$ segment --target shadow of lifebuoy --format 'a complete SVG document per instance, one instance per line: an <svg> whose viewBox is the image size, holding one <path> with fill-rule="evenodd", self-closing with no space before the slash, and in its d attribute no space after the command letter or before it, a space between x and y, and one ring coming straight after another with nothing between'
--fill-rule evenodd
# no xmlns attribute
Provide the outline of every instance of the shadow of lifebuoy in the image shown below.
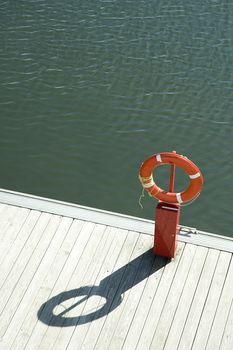
<svg viewBox="0 0 233 350"><path fill-rule="evenodd" d="M100 318L107 315L119 306L123 299L125 292L132 288L155 272L164 267L170 260L162 257L154 256L152 248L103 279L98 286L85 286L67 291L62 292L51 298L42 305L38 311L37 316L40 321L50 326L61 327L66 327L84 324ZM99 302L91 303L93 302L88 303L89 299L96 296L100 298ZM89 311L88 307L92 304L94 309ZM77 315L73 316L76 311Z"/></svg>
<svg viewBox="0 0 233 350"><path fill-rule="evenodd" d="M116 308L121 303L122 299L121 294L115 295L114 304L108 297L107 293L102 290L101 286L86 286L68 291L63 292L53 297L43 304L38 311L38 319L44 323L51 326L60 327L67 327L74 326L78 324L82 324L90 322L94 319L100 318L104 316ZM69 312L81 304L83 304L83 309L85 305L85 302L93 296L98 296L105 299L104 305L87 314L81 314L73 317L69 316ZM55 312L56 308L63 303L71 299L75 299L79 297L80 298L77 302L73 302L69 308L64 307L62 312L58 313Z"/></svg>

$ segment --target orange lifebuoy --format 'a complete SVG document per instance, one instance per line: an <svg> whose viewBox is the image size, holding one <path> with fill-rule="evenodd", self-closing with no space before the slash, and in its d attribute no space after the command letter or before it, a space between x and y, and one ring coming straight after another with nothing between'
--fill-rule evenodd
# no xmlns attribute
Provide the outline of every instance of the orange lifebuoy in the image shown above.
<svg viewBox="0 0 233 350"><path fill-rule="evenodd" d="M200 193L202 189L203 181L203 177L198 167L190 160L186 157L173 152L163 152L161 153L155 154L150 157L143 162L140 168L139 177L142 185L149 193L153 197L157 198L158 200L170 203L184 203L189 201L196 197ZM164 164L171 164L177 166L181 168L188 174L190 181L189 185L183 192L179 193L172 192L168 192L158 187L154 181L152 173L155 168Z"/></svg>

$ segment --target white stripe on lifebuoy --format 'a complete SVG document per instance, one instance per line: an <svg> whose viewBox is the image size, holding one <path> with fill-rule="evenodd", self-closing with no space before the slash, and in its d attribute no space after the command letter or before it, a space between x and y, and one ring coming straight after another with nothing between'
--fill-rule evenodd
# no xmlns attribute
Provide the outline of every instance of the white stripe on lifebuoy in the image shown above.
<svg viewBox="0 0 233 350"><path fill-rule="evenodd" d="M200 173L199 172L195 173L197 174L189 175L190 179L194 179L200 177Z"/></svg>
<svg viewBox="0 0 233 350"><path fill-rule="evenodd" d="M176 196L178 203L183 203L181 196L181 194L180 193L176 193Z"/></svg>
<svg viewBox="0 0 233 350"><path fill-rule="evenodd" d="M161 155L159 154L156 155L156 159L158 162L162 162Z"/></svg>
<svg viewBox="0 0 233 350"><path fill-rule="evenodd" d="M143 183L142 184L144 188L149 188L153 186L154 185L156 184L154 182L152 178L150 181L151 182Z"/></svg>

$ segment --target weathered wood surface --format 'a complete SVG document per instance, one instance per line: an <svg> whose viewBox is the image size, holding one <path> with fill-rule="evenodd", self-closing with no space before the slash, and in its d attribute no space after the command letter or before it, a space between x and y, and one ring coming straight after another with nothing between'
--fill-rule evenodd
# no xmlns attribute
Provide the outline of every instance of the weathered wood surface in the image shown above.
<svg viewBox="0 0 233 350"><path fill-rule="evenodd" d="M45 349L82 349L107 349L143 350L150 349L201 349L214 349L233 350L233 268L232 253L188 243L179 242L177 257L172 261L159 257L154 257L152 251L153 237L142 233L59 215L4 204L0 204L0 350Z"/></svg>

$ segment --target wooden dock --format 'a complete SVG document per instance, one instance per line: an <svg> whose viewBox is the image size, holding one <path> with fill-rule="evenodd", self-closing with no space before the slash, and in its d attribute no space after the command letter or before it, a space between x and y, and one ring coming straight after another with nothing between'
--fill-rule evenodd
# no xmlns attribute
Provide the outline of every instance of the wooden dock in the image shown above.
<svg viewBox="0 0 233 350"><path fill-rule="evenodd" d="M60 349L79 350L87 349L104 350L112 349L139 350L213 349L233 350L233 240L227 237L213 235L190 228L180 227L180 231L177 256L173 261L152 254L153 238L153 222L141 219L52 200L4 190L0 191L0 350Z"/></svg>

